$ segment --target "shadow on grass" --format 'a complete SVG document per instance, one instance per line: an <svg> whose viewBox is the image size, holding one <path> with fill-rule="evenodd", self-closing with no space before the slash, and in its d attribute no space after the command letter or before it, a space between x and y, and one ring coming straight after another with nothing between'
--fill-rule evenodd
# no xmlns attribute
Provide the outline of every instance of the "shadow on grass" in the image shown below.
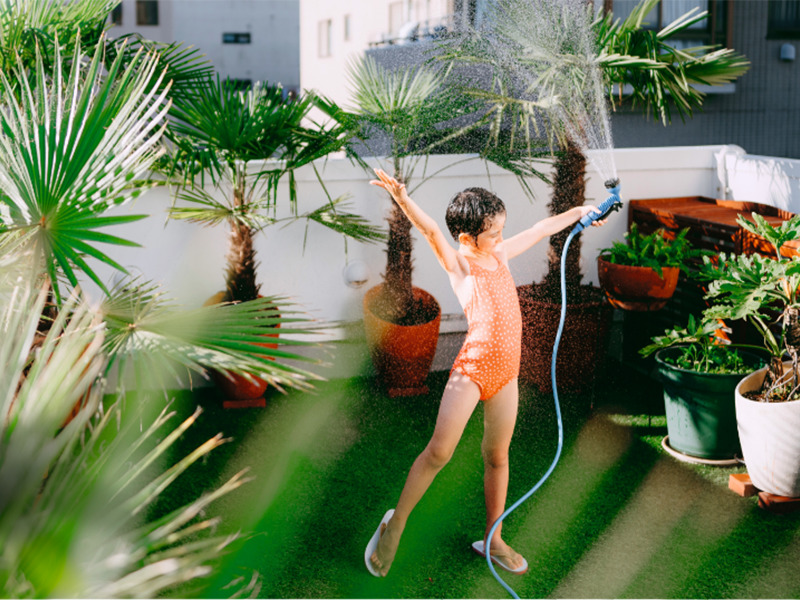
<svg viewBox="0 0 800 600"><path fill-rule="evenodd" d="M396 597L441 598L507 597L469 544L482 537L485 520L481 461L482 407L476 410L450 463L443 469L413 513L389 577L377 580L368 573L363 563L364 548L386 510L394 507L411 464L430 438L448 373L433 373L428 380L432 392L424 397L388 399L372 379L358 378L321 383L316 394L273 395L266 410L222 411L210 389L181 395L179 411L191 413L196 402L206 406L206 412L174 450L176 456L221 430L237 440L219 449L179 479L157 507L164 511L217 485L245 465L251 465L256 480L212 506L210 512L224 516L223 531L242 529L253 535L235 545L205 589L181 590L179 596L229 596L225 587L232 579L258 571L262 577L261 597ZM792 557L800 559L800 543L795 541L800 516L773 517L708 478L701 469L674 462L653 442L666 434L660 385L623 374L594 397L595 412L586 415L592 397L564 396L565 452L550 481L504 523L504 538L529 559L529 575L504 578L522 597L711 597L794 596L800 586ZM528 491L546 470L555 455L557 431L552 399L522 388L517 428L512 441L508 505ZM763 583L770 573L782 576L780 586Z"/></svg>

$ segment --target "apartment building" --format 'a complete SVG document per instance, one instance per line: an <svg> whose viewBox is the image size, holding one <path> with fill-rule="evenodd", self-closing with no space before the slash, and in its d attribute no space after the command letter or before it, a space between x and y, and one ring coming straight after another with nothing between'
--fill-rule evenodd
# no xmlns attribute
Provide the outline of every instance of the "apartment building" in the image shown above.
<svg viewBox="0 0 800 600"><path fill-rule="evenodd" d="M109 34L115 36L135 32L149 39L165 42L182 41L198 48L211 62L223 78L229 77L245 88L257 81L280 82L286 91L298 91L300 87L299 0L123 0L110 17L114 25Z"/></svg>
<svg viewBox="0 0 800 600"><path fill-rule="evenodd" d="M430 39L452 23L454 13L461 4L460 0L300 0L300 63L301 83L302 89L317 89L337 102L346 104L350 101L345 77L346 67L349 60L363 55L369 48L384 45L402 45L417 40Z"/></svg>

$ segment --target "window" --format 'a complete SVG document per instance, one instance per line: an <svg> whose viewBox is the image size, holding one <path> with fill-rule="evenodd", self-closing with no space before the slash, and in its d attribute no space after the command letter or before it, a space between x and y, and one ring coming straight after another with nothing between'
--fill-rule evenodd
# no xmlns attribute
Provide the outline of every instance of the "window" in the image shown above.
<svg viewBox="0 0 800 600"><path fill-rule="evenodd" d="M662 0L644 17L644 29L660 30L691 10L698 9L695 13L709 11L707 18L696 23L671 37L669 44L679 48L703 45L730 45L732 25L730 18L731 0ZM595 0L595 7L612 11L615 19L626 19L641 0Z"/></svg>
<svg viewBox="0 0 800 600"><path fill-rule="evenodd" d="M768 10L768 24L767 39L800 39L800 0L770 0Z"/></svg>
<svg viewBox="0 0 800 600"><path fill-rule="evenodd" d="M405 22L403 17L404 1L398 1L396 2L392 2L389 6L389 34L391 38L396 37L401 27Z"/></svg>
<svg viewBox="0 0 800 600"><path fill-rule="evenodd" d="M137 25L144 25L157 26L159 23L159 19L158 0L137 0L136 5Z"/></svg>
<svg viewBox="0 0 800 600"><path fill-rule="evenodd" d="M248 31L248 33L222 33L222 44L251 44L251 35Z"/></svg>
<svg viewBox="0 0 800 600"><path fill-rule="evenodd" d="M113 25L122 26L122 4L120 3L115 6L112 10L110 14L110 21Z"/></svg>
<svg viewBox="0 0 800 600"><path fill-rule="evenodd" d="M350 41L351 37L351 17L349 14L344 16L344 41Z"/></svg>
<svg viewBox="0 0 800 600"><path fill-rule="evenodd" d="M319 57L331 57L331 34L332 24L331 20L319 21L318 28L318 53Z"/></svg>

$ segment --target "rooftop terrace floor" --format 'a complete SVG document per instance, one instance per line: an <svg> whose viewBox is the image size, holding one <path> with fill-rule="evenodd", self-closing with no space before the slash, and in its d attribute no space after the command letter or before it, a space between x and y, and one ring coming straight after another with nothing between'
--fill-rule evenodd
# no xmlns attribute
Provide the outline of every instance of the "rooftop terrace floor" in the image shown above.
<svg viewBox="0 0 800 600"><path fill-rule="evenodd" d="M205 412L171 451L180 457L219 431L234 439L180 477L153 509L160 514L219 484L247 465L255 480L212 504L208 514L222 516L221 530L251 532L233 545L217 575L178 591L182 597L228 597L224 586L239 576L249 580L254 570L262 576L260 598L506 598L507 594L492 577L483 559L471 552L470 544L483 536L484 510L481 455L482 408L477 408L454 455L413 512L389 577L380 580L368 574L363 561L364 549L385 511L395 505L410 465L430 438L447 373L432 373L428 396L389 399L372 378L333 380L319 385L315 394L269 392L267 409L223 410L213 388L176 393L175 409L187 417L199 403ZM527 558L531 568L525 576L503 575L521 597L616 598L705 598L796 597L800 594L800 514L774 516L757 507L756 498L740 498L727 489L728 475L746 470L682 464L664 452L660 443L667 430L660 384L616 363L588 396L564 398L565 452L550 481L504 523L504 538ZM510 452L509 505L532 487L549 465L556 451L557 432L552 398L522 387L518 421Z"/></svg>

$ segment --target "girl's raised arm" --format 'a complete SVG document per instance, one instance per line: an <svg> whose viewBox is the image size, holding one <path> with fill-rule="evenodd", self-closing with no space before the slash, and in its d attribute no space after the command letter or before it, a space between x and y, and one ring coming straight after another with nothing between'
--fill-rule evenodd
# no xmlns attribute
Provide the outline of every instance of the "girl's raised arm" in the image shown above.
<svg viewBox="0 0 800 600"><path fill-rule="evenodd" d="M465 260L450 244L442 231L435 221L422 210L407 194L405 184L401 184L395 178L390 176L380 169L376 169L375 172L379 179L370 181L370 184L384 188L389 192L394 200L415 227L421 232L431 247L440 263L447 272L465 275L468 271L468 265Z"/></svg>

